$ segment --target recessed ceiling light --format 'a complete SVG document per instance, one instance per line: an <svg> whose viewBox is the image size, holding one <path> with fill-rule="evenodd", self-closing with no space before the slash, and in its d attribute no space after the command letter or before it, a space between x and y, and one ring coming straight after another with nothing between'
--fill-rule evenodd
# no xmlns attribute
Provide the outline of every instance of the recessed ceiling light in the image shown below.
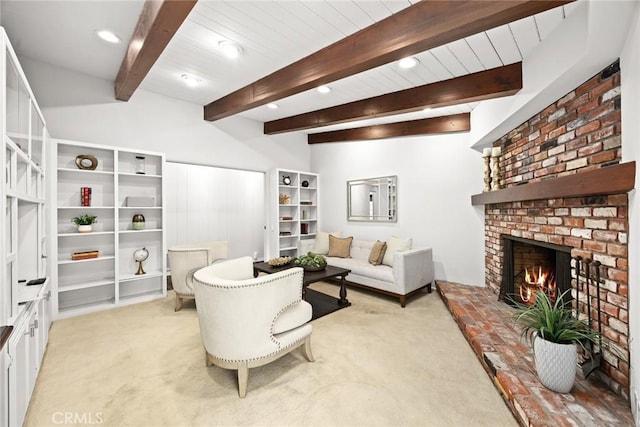
<svg viewBox="0 0 640 427"><path fill-rule="evenodd" d="M95 30L96 35L102 39L103 40L110 43L116 44L121 42L121 39L111 31L102 29L104 30Z"/></svg>
<svg viewBox="0 0 640 427"><path fill-rule="evenodd" d="M317 91L322 94L326 94L331 92L332 89L328 86L324 85L317 87Z"/></svg>
<svg viewBox="0 0 640 427"><path fill-rule="evenodd" d="M231 41L225 41L227 40L218 42L218 46L228 58L236 58L241 54L242 50L241 46Z"/></svg>
<svg viewBox="0 0 640 427"><path fill-rule="evenodd" d="M201 79L192 75L187 74L183 74L179 77L181 77L185 83L186 84L191 87L194 87L201 83Z"/></svg>
<svg viewBox="0 0 640 427"><path fill-rule="evenodd" d="M418 64L418 60L416 58L412 57L407 57L402 59L398 61L398 66L403 69L409 69L414 67Z"/></svg>
<svg viewBox="0 0 640 427"><path fill-rule="evenodd" d="M421 111L425 112L429 112L433 109L430 107L426 107Z"/></svg>
<svg viewBox="0 0 640 427"><path fill-rule="evenodd" d="M277 109L279 108L278 104L272 103L268 103L267 106L270 109Z"/></svg>

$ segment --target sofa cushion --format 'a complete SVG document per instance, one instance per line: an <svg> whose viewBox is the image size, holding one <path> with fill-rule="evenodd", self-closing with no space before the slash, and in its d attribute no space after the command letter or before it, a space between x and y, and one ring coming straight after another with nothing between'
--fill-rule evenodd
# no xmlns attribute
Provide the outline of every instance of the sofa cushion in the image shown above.
<svg viewBox="0 0 640 427"><path fill-rule="evenodd" d="M329 238L329 250L327 254L328 257L350 258L350 249L353 237L341 238L330 235Z"/></svg>
<svg viewBox="0 0 640 427"><path fill-rule="evenodd" d="M351 258L355 258L363 260L368 262L368 258L375 241L357 240L359 239L354 238L351 245L350 254Z"/></svg>
<svg viewBox="0 0 640 427"><path fill-rule="evenodd" d="M388 242L386 251L383 258L382 263L389 266L393 267L394 257L395 253L397 252L411 249L412 245L412 238L400 238L393 235Z"/></svg>
<svg viewBox="0 0 640 427"><path fill-rule="evenodd" d="M378 240L373 246L368 259L369 263L373 265L377 265L381 264L386 250L386 242L382 242Z"/></svg>
<svg viewBox="0 0 640 427"><path fill-rule="evenodd" d="M329 234L336 237L340 237L341 233L339 232L333 232L329 233L320 231L317 231L315 238L315 244L314 248L312 252L316 254L325 255L329 252Z"/></svg>
<svg viewBox="0 0 640 427"><path fill-rule="evenodd" d="M328 257L327 260L329 265L349 269L352 274L369 277L377 280L394 283L393 270L390 266L382 265L374 266L369 264L368 260L364 259ZM349 275L347 275L346 280L349 281Z"/></svg>

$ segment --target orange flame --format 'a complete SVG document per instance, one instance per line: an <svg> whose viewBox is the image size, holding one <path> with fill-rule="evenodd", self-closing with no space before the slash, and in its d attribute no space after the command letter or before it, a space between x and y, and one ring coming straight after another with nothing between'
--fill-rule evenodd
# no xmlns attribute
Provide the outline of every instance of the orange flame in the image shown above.
<svg viewBox="0 0 640 427"><path fill-rule="evenodd" d="M554 302L557 294L556 282L552 270L547 270L543 271L542 266L538 266L536 272L536 267L529 268L525 268L524 275L525 286L520 286L519 292L521 300L526 303L533 303L535 300L535 295L538 292L545 292Z"/></svg>

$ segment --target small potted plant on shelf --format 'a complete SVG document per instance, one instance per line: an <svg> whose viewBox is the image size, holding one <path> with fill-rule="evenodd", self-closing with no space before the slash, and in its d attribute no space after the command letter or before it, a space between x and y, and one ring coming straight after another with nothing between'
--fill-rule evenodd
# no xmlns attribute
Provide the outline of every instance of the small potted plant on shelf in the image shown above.
<svg viewBox="0 0 640 427"><path fill-rule="evenodd" d="M585 343L595 343L599 337L598 333L590 329L586 322L574 316L570 305L564 302L564 296L571 291L567 290L553 301L545 292L537 292L534 305L528 305L516 303L517 310L514 321L522 328L522 336L527 337L533 348L536 369L539 379L544 386L554 391L562 393L569 393L574 384L577 364L577 345L580 345L586 352Z"/></svg>
<svg viewBox="0 0 640 427"><path fill-rule="evenodd" d="M317 271L321 270L325 268L327 264L326 258L322 255L315 254L309 251L307 254L299 257L295 259L294 264L295 265L304 269L308 271Z"/></svg>
<svg viewBox="0 0 640 427"><path fill-rule="evenodd" d="M78 232L83 233L87 233L92 231L92 224L97 223L97 216L86 214L77 216L70 220L78 227Z"/></svg>

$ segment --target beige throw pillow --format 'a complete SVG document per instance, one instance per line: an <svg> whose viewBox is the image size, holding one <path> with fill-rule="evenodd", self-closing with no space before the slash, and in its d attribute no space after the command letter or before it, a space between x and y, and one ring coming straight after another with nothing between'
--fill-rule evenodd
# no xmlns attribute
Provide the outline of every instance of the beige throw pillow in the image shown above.
<svg viewBox="0 0 640 427"><path fill-rule="evenodd" d="M311 251L316 254L325 255L329 252L329 234L336 237L340 237L341 233L339 232L333 232L329 233L320 231L316 233L315 240L315 244L314 249Z"/></svg>
<svg viewBox="0 0 640 427"><path fill-rule="evenodd" d="M329 235L329 250L327 256L329 257L350 258L350 248L353 238L354 237L342 238L334 237L333 235Z"/></svg>
<svg viewBox="0 0 640 427"><path fill-rule="evenodd" d="M387 246L386 242L382 242L378 240L373 244L369 257L368 262L373 265L381 265Z"/></svg>
<svg viewBox="0 0 640 427"><path fill-rule="evenodd" d="M397 252L411 249L412 245L412 238L400 238L393 235L387 244L387 248L381 263L393 267L394 257L395 253Z"/></svg>

